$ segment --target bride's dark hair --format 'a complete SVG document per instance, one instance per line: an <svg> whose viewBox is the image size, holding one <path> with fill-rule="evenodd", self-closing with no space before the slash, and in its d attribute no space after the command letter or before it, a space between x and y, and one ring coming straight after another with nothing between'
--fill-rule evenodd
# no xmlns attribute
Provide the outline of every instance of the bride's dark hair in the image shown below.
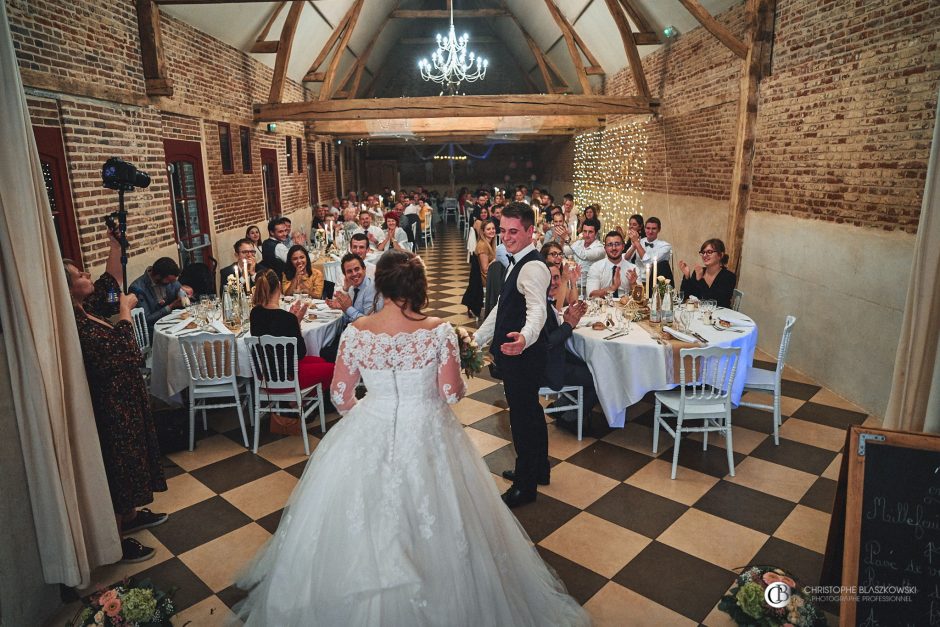
<svg viewBox="0 0 940 627"><path fill-rule="evenodd" d="M412 253L393 249L383 254L376 265L375 278L376 289L388 301L396 301L404 313L406 304L415 313L425 317L421 310L428 305L427 282L424 265L420 257Z"/></svg>

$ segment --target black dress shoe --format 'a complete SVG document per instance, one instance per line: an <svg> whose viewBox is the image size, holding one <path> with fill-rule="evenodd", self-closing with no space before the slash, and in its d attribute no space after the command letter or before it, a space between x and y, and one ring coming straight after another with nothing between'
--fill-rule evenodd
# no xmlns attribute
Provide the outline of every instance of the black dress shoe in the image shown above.
<svg viewBox="0 0 940 627"><path fill-rule="evenodd" d="M534 490L530 492L526 492L517 487L512 486L502 495L502 499L507 506L511 509L529 503L534 502L536 499L537 492Z"/></svg>
<svg viewBox="0 0 940 627"><path fill-rule="evenodd" d="M515 482L515 474L514 470L506 470L501 473L502 477L510 481ZM550 485L550 474L545 474L544 476L540 476L537 481L538 485L546 486Z"/></svg>

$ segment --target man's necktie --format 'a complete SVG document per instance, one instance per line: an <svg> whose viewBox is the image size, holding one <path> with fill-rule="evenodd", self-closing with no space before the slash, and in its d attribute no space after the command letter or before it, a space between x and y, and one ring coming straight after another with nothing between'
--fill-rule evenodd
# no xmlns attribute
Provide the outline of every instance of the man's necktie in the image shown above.
<svg viewBox="0 0 940 627"><path fill-rule="evenodd" d="M360 289L357 285L357 287L355 287L354 286L352 303L354 307L359 293Z"/></svg>
<svg viewBox="0 0 940 627"><path fill-rule="evenodd" d="M612 266L612 283L616 275L618 268L618 266ZM614 297L619 297L619 289L614 291Z"/></svg>

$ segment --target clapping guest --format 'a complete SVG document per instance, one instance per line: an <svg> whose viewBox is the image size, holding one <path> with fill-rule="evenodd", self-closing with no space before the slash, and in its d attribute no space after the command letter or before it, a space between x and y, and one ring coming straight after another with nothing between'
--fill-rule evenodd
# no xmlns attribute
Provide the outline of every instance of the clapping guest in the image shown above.
<svg viewBox="0 0 940 627"><path fill-rule="evenodd" d="M352 234L361 233L365 234L369 242L370 248L376 249L378 245L385 237L384 231L380 228L372 224L372 214L367 211L362 211L359 215L358 227L353 230Z"/></svg>
<svg viewBox="0 0 940 627"><path fill-rule="evenodd" d="M683 260L679 262L679 268L683 275L681 290L686 296L694 296L701 300L716 300L719 307L730 308L736 283L736 275L726 268L728 256L725 252L725 246L721 239L713 238L705 241L700 248L700 254L703 264L691 267Z"/></svg>
<svg viewBox="0 0 940 627"><path fill-rule="evenodd" d="M395 212L387 212L385 216L386 231L376 247L378 251L385 252L394 248L400 250L405 250L408 243L408 238L406 232L399 225L399 214Z"/></svg>
<svg viewBox="0 0 940 627"><path fill-rule="evenodd" d="M169 516L138 508L153 501L153 493L167 490L151 411L149 394L140 372L143 361L136 339L131 313L137 302L136 295L120 293L124 277L120 259L122 248L109 230L110 250L104 274L93 284L89 273L80 271L73 261L63 260L79 336L111 501L119 532L125 534L161 524ZM129 537L122 540L123 562L139 562L153 557L155 551ZM119 317L113 325L108 319L116 313ZM117 303L108 297L117 294Z"/></svg>
<svg viewBox="0 0 940 627"><path fill-rule="evenodd" d="M341 266L344 276L344 290L336 293L333 299L327 299L327 305L332 308L343 312L343 323L347 324L363 316L369 315L375 310L381 309L381 300L376 301L376 294L373 280L366 275L364 260L352 253L348 253L341 259Z"/></svg>
<svg viewBox="0 0 940 627"><path fill-rule="evenodd" d="M655 217L651 217L646 220L644 227L646 236L640 240L634 232L631 239L632 249L637 252L638 264L643 261L649 264L655 259L657 263L657 274L672 281L673 275L669 264L671 257L671 245L658 237L661 227L661 221Z"/></svg>
<svg viewBox="0 0 940 627"><path fill-rule="evenodd" d="M322 297L324 282L324 277L321 271L312 266L307 250L302 245L295 245L288 251L288 263L287 268L282 278L282 290L285 295L305 294L318 299Z"/></svg>
<svg viewBox="0 0 940 627"><path fill-rule="evenodd" d="M245 278L242 276L246 269L249 277L252 282L255 280L256 264L258 257L250 239L247 238L236 241L233 247L235 256L235 260L233 264L223 267L220 271L220 279L219 294L223 293L227 284L228 277L236 273L236 266L238 270L239 282L244 284Z"/></svg>
<svg viewBox="0 0 940 627"><path fill-rule="evenodd" d="M624 253L625 258L632 263L637 264L642 257L639 250L642 246L640 239L645 235L643 217L638 214L633 214L628 221L628 228L625 237L626 247Z"/></svg>
<svg viewBox="0 0 940 627"><path fill-rule="evenodd" d="M558 267L562 281L555 294L559 308L578 301L578 292L577 285L580 278L580 267L575 264L570 265L566 263L561 245L557 242L549 242L542 246L540 253L547 264L551 267Z"/></svg>
<svg viewBox="0 0 940 627"><path fill-rule="evenodd" d="M590 270L586 282L586 289L589 298L603 298L609 295L616 298L629 293L637 279L636 267L631 263L623 259L624 240L622 235L616 231L611 231L605 236L604 245L607 259L594 263Z"/></svg>

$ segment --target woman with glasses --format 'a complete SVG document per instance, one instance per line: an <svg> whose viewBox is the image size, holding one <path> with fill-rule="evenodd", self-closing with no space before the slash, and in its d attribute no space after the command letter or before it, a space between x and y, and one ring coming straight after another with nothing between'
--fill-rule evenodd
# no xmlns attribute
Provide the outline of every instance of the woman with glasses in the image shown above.
<svg viewBox="0 0 940 627"><path fill-rule="evenodd" d="M728 256L725 252L725 244L719 239L707 239L700 248L700 254L703 264L692 267L683 260L679 262L679 268L683 275L681 290L686 296L695 296L700 300L716 300L719 307L730 308L736 281L736 275L725 267L728 261Z"/></svg>

